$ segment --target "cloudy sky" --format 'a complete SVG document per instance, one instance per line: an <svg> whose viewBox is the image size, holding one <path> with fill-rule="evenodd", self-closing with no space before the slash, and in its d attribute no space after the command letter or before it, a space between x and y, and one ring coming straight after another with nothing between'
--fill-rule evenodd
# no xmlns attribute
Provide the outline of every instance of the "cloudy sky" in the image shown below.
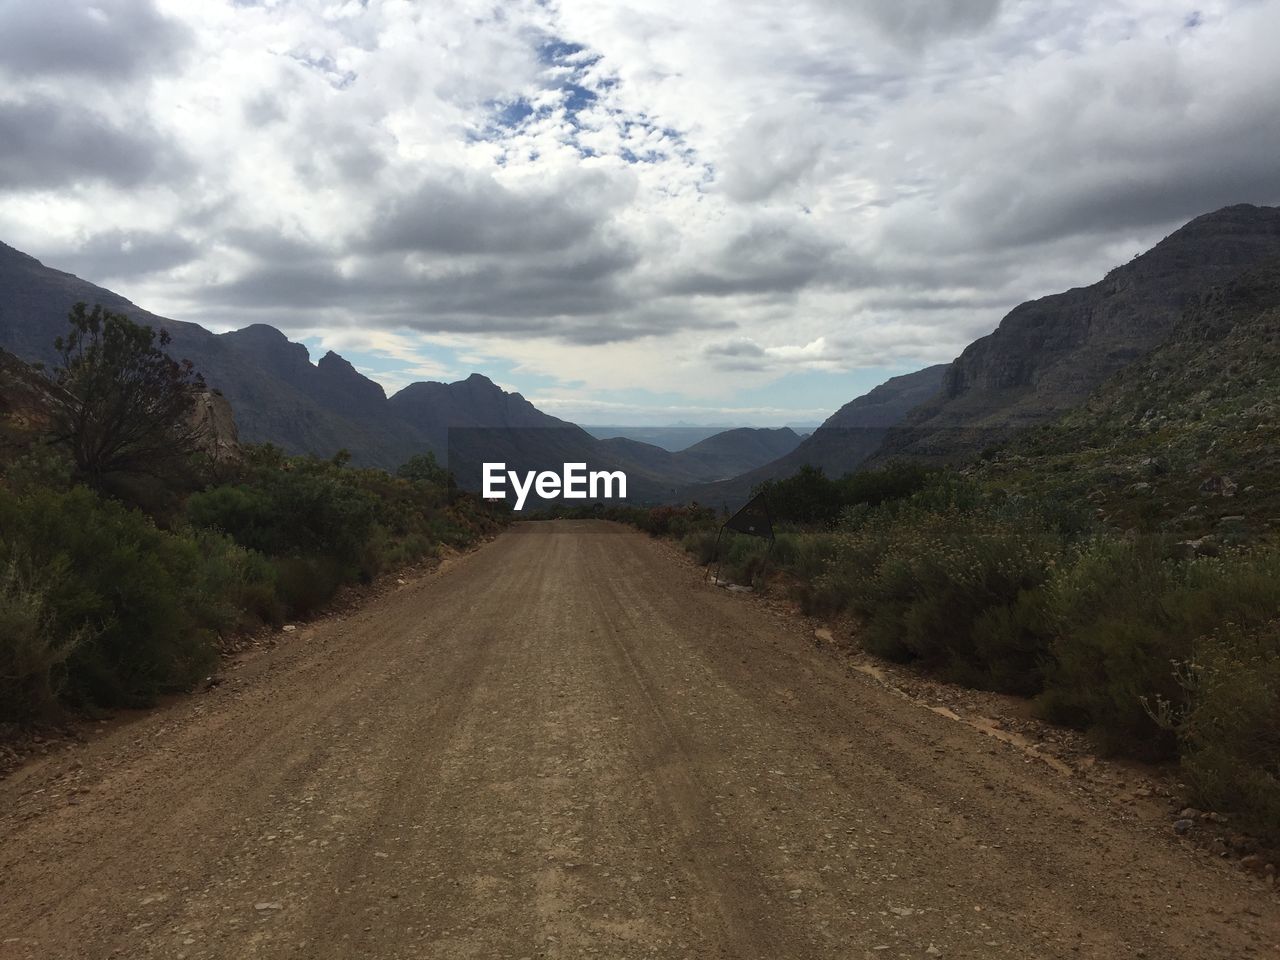
<svg viewBox="0 0 1280 960"><path fill-rule="evenodd" d="M561 416L593 423L775 423L816 421L888 376L951 358L1021 300L1093 281L1195 215L1232 202L1280 203L1280 0L416 0L0 0L0 239L167 315L223 330L268 321L320 353L332 347L392 390L416 379L458 379L477 369Z"/></svg>

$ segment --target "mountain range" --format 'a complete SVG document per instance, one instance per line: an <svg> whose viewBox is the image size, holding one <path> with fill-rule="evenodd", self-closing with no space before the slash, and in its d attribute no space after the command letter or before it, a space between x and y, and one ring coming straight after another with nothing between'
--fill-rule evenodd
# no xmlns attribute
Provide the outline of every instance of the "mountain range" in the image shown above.
<svg viewBox="0 0 1280 960"><path fill-rule="evenodd" d="M155 316L113 293L0 243L0 345L30 362L53 362L53 340L65 328L67 311L75 301L94 302L171 333L173 355L189 359L231 403L242 440L325 456L346 448L357 463L393 468L416 453L432 450L463 476L477 477L480 459L505 459L513 468L540 469L575 461L628 472L632 501L663 502L690 498L717 505L741 503L762 480L786 476L808 463L834 475L899 457L948 462L968 461L1035 427L1054 423L1082 405L1116 374L1155 354L1212 293L1280 255L1280 208L1234 205L1197 218L1094 284L1022 303L1007 314L992 333L972 343L956 360L894 378L844 405L808 437L789 430L728 429L675 452L622 435L602 439L573 424L542 412L518 393L508 393L478 373L456 383L415 382L391 396L332 351L312 363L307 348L264 323L217 335L197 325Z"/></svg>
<svg viewBox="0 0 1280 960"><path fill-rule="evenodd" d="M99 303L138 322L169 331L172 355L191 360L210 385L230 401L242 441L273 443L288 452L328 456L345 448L356 463L393 469L415 454L430 450L464 476L478 475L479 460L503 458L514 469L541 469L566 462L585 461L594 469L624 469L629 476L631 498L643 501L668 500L676 486L733 476L787 452L800 440L792 430L730 430L675 453L657 446L625 438L597 439L576 425L544 413L518 393L506 392L480 373L454 383L416 382L388 397L380 385L360 373L342 356L330 351L313 364L307 348L266 323L216 335L198 325L157 316L109 290L49 266L7 245L0 244L0 345L27 362L51 364L57 360L52 341L65 330L67 311L76 302Z"/></svg>

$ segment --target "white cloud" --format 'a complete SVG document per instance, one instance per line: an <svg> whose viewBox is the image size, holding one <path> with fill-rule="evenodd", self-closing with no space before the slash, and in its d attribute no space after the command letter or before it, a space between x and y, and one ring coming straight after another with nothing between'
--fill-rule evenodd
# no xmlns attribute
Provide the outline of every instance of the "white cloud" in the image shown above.
<svg viewBox="0 0 1280 960"><path fill-rule="evenodd" d="M1020 300L1092 280L1191 216L1233 201L1280 202L1280 64L1272 48L1280 30L1280 0L1212 0L1184 9L1160 0L1079 3L1066 0L801 0L788 6L760 0L563 0L259 3L130 0L96 6L0 0L0 129L0 239L113 286L152 310L222 328L260 320L399 364L377 375L394 388L405 377L451 373L430 359L433 343L572 385L579 403L585 392L648 388L730 408L737 393L798 371L837 371L946 361ZM153 41L165 55L135 55Z"/></svg>

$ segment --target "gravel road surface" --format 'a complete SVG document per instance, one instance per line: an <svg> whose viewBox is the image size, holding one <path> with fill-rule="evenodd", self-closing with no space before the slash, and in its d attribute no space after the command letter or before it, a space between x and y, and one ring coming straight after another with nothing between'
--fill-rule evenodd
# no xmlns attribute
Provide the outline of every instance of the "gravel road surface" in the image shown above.
<svg viewBox="0 0 1280 960"><path fill-rule="evenodd" d="M342 616L305 627L229 672L221 685L130 721L23 768L0 783L0 958L478 958L1079 958L1280 957L1280 911L1274 889L1127 819L1044 762L902 698L813 647L806 629L759 604L708 586L666 546L610 523L564 522L518 525L493 542Z"/></svg>

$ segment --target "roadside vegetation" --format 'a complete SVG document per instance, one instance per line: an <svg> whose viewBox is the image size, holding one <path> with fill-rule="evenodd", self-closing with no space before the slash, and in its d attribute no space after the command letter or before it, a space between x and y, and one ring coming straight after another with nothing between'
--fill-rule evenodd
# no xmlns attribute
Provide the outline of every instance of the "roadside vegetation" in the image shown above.
<svg viewBox="0 0 1280 960"><path fill-rule="evenodd" d="M1052 499L1013 494L961 472L891 466L833 480L811 470L766 486L775 527L775 543L726 531L714 545L724 516L700 506L604 510L602 515L679 542L700 563L716 562L726 580L787 593L809 614L849 619L864 650L892 661L909 662L963 685L1029 696L1042 719L1087 730L1101 751L1148 760L1179 759L1197 804L1236 814L1238 824L1272 843L1280 843L1280 546L1265 538L1197 556L1164 531L1116 533L1097 521L1095 514Z"/></svg>
<svg viewBox="0 0 1280 960"><path fill-rule="evenodd" d="M210 452L194 403L203 385L190 367L166 357L167 338L120 316L80 305L71 314L71 332L58 343L64 362L49 376L57 397L43 427L0 469L0 723L54 720L66 712L149 704L160 694L189 688L213 669L221 641L240 633L312 615L329 603L341 588L472 542L507 522L502 509L450 489L449 475L428 455L413 458L396 473L350 467L344 453L330 460L288 455L269 445Z"/></svg>

